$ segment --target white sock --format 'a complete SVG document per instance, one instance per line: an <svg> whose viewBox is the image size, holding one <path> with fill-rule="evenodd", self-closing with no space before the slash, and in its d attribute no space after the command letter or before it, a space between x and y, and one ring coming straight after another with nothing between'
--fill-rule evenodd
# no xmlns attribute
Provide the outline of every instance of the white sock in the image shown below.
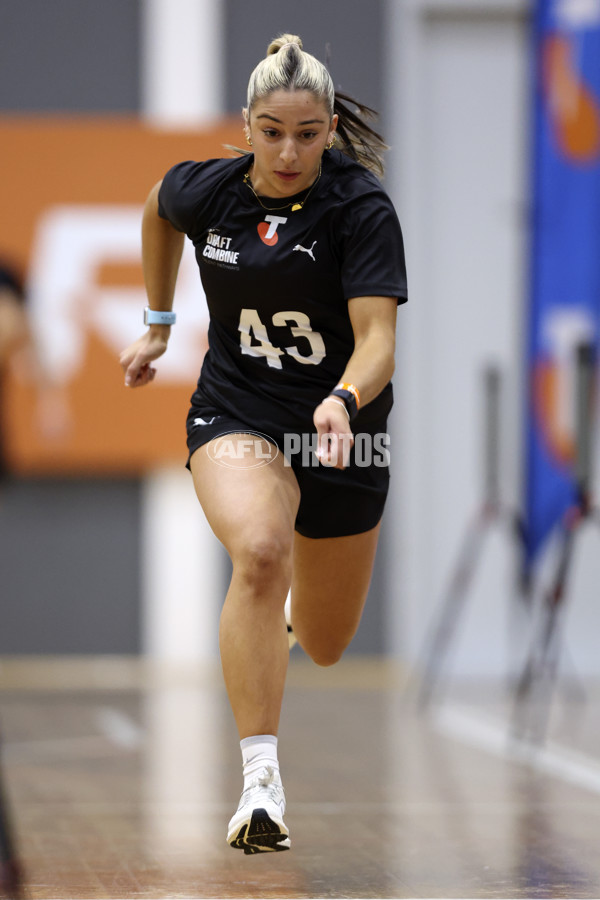
<svg viewBox="0 0 600 900"><path fill-rule="evenodd" d="M245 790L258 772L268 766L275 770L277 779L279 779L279 764L277 754L278 738L273 735L257 735L243 739L240 743L243 761L244 790Z"/></svg>

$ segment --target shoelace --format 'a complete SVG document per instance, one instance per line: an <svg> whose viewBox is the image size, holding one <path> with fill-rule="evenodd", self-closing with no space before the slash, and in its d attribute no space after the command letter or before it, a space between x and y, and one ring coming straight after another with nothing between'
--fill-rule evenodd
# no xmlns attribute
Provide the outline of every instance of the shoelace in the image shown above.
<svg viewBox="0 0 600 900"><path fill-rule="evenodd" d="M253 792L259 788L267 791L269 799L278 804L282 802L283 796L283 786L273 782L275 771L272 766L268 766L250 782L247 788L243 791L242 802L244 805L249 800Z"/></svg>
<svg viewBox="0 0 600 900"><path fill-rule="evenodd" d="M270 766L265 769L266 774L260 775L257 780L259 785L265 787L269 786L272 782L274 774L274 769Z"/></svg>

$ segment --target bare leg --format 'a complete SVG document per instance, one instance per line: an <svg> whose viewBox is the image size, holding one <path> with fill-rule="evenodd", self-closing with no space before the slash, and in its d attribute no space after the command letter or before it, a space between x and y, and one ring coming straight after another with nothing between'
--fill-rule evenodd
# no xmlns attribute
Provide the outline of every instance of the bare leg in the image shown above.
<svg viewBox="0 0 600 900"><path fill-rule="evenodd" d="M319 665L331 665L338 661L355 634L359 624L367 595L375 557L380 525L367 532L344 537L317 539L306 538L296 533L294 543L292 598L292 623L296 637L307 654Z"/></svg>
<svg viewBox="0 0 600 900"><path fill-rule="evenodd" d="M238 468L222 467L210 458L205 446L196 451L190 462L197 494L212 529L228 551L233 564L233 574L221 616L220 629L221 659L227 691L241 739L258 734L277 734L289 653L283 606L291 580L294 523L299 501L299 489L291 468L285 467L281 455L267 466L248 467L248 456L241 460Z"/></svg>

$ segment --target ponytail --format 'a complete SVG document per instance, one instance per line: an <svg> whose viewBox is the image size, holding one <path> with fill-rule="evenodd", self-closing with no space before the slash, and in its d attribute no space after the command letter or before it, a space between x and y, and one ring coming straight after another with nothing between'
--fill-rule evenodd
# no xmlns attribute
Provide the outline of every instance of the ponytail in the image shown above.
<svg viewBox="0 0 600 900"><path fill-rule="evenodd" d="M338 114L338 120L335 146L352 159L360 163L380 177L384 174L383 154L388 147L382 136L369 125L366 119L377 119L377 113L371 108L336 90L334 101L334 114ZM357 108L358 112L354 112L348 104Z"/></svg>

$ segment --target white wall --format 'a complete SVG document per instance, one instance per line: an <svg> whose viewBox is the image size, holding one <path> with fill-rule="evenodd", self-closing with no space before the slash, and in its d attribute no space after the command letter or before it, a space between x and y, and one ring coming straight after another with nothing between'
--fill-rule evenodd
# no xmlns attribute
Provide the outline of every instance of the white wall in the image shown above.
<svg viewBox="0 0 600 900"><path fill-rule="evenodd" d="M146 476L143 491L142 530L142 563L143 651L152 659L174 663L193 663L211 661L217 657L217 624L219 608L225 593L224 551L210 529L195 497L191 476L180 466L172 469L160 468ZM222 4L217 0L144 0L142 7L143 85L143 116L155 128L169 129L201 127L223 113ZM191 260L195 269L192 246L186 243L184 260ZM182 263L175 299L175 309L185 267Z"/></svg>
<svg viewBox="0 0 600 900"><path fill-rule="evenodd" d="M521 458L522 350L526 284L530 63L528 3L517 0L388 0L388 57L391 62L386 104L393 147L390 189L398 205L406 236L410 302L400 313L396 405L393 420L396 465L388 517L388 538L396 548L388 576L390 649L411 663L421 661L425 638L437 616L464 534L482 499L481 370L489 361L500 366L506 377L501 439L502 497L511 509L519 503ZM505 530L494 529L467 598L465 619L457 627L447 675L502 675L527 647L528 626L515 635L513 574L516 557ZM588 529L577 544L573 576L567 598L566 650L562 659L584 675L600 675L598 579L600 575L600 532Z"/></svg>
<svg viewBox="0 0 600 900"><path fill-rule="evenodd" d="M511 380L511 403L514 408L520 362L525 179L527 166L527 45L523 2L432 2L428 0L389 2L389 55L394 62L388 99L388 115L393 124L393 190L406 234L410 303L400 312L396 410L393 423L396 455L393 502L393 530L401 550L390 572L391 623L395 649L413 662L419 655L427 629L438 608L464 532L482 497L482 423L481 372L486 363L498 364ZM453 672L504 672L506 621L512 578L510 542L500 530L492 536L472 589L464 624L459 628ZM518 409L512 408L504 429L504 496L514 502L518 494Z"/></svg>

